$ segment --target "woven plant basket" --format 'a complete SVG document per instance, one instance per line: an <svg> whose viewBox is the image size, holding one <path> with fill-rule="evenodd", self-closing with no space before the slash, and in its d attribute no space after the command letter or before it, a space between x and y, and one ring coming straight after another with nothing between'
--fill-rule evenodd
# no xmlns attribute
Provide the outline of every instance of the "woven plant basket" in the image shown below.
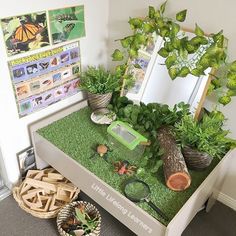
<svg viewBox="0 0 236 236"><path fill-rule="evenodd" d="M213 159L211 156L206 153L198 151L198 150L188 147L184 147L182 150L183 155L188 168L194 170L203 170L208 167L211 163Z"/></svg>
<svg viewBox="0 0 236 236"><path fill-rule="evenodd" d="M106 108L110 102L112 97L112 93L102 94L93 94L88 92L88 99L89 105L93 111L100 108Z"/></svg>
<svg viewBox="0 0 236 236"><path fill-rule="evenodd" d="M57 218L57 225L59 233L62 236L71 236L71 234L66 233L62 228L62 226L69 217L74 216L75 208L75 207L79 206L84 205L85 208L84 208L86 212L93 216L98 218L98 223L97 227L93 230L93 232L85 235L90 236L98 236L100 235L101 223L101 216L98 210L95 206L88 202L82 201L77 201L68 204L59 211Z"/></svg>

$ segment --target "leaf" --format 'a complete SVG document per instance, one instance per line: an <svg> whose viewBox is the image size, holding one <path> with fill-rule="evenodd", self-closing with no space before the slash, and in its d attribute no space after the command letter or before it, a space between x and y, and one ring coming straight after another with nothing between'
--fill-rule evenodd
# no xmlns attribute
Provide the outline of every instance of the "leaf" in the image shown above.
<svg viewBox="0 0 236 236"><path fill-rule="evenodd" d="M223 105L226 105L230 103L231 101L231 97L230 97L226 95L227 96L223 96L218 99L218 102Z"/></svg>
<svg viewBox="0 0 236 236"><path fill-rule="evenodd" d="M184 22L186 18L187 10L186 8L185 10L183 10L177 13L176 16L176 20L180 22Z"/></svg>
<svg viewBox="0 0 236 236"><path fill-rule="evenodd" d="M215 43L216 42L217 42L219 38L220 38L223 33L223 30L222 30L216 34L215 33L212 37Z"/></svg>
<svg viewBox="0 0 236 236"><path fill-rule="evenodd" d="M126 48L130 47L131 42L133 41L133 37L131 36L127 36L129 37L125 37L125 38L120 40L122 47Z"/></svg>
<svg viewBox="0 0 236 236"><path fill-rule="evenodd" d="M147 39L146 40L146 35L145 34L137 33L133 36L135 37L135 42L138 44L145 44L145 43Z"/></svg>
<svg viewBox="0 0 236 236"><path fill-rule="evenodd" d="M189 68L185 66L183 67L182 67L178 75L180 77L186 77L190 72Z"/></svg>
<svg viewBox="0 0 236 236"><path fill-rule="evenodd" d="M181 40L176 38L172 41L172 45L176 50L177 48L177 50L181 48Z"/></svg>
<svg viewBox="0 0 236 236"><path fill-rule="evenodd" d="M138 18L129 18L131 19L127 22L130 24L132 30L133 29L134 31L134 29L138 29L142 27L143 21L142 19Z"/></svg>
<svg viewBox="0 0 236 236"><path fill-rule="evenodd" d="M116 49L113 53L112 55L113 61L122 61L124 58L124 56L122 52L118 49Z"/></svg>
<svg viewBox="0 0 236 236"><path fill-rule="evenodd" d="M235 73L231 71L230 70L227 74L227 78L230 79L236 80L236 73Z"/></svg>
<svg viewBox="0 0 236 236"><path fill-rule="evenodd" d="M194 31L197 36L204 36L204 32L196 23L195 30L196 31Z"/></svg>
<svg viewBox="0 0 236 236"><path fill-rule="evenodd" d="M232 79L228 80L228 81L226 85L226 87L230 89L231 90L236 90L236 80Z"/></svg>
<svg viewBox="0 0 236 236"><path fill-rule="evenodd" d="M168 27L164 26L164 27L160 29L160 35L163 37L167 37L169 35L170 29Z"/></svg>
<svg viewBox="0 0 236 236"><path fill-rule="evenodd" d="M225 37L222 35L220 35L218 40L217 41L217 46L220 48L224 48Z"/></svg>
<svg viewBox="0 0 236 236"><path fill-rule="evenodd" d="M190 54L196 52L196 49L195 45L191 44L191 42L186 42L185 47L189 54L190 52Z"/></svg>
<svg viewBox="0 0 236 236"><path fill-rule="evenodd" d="M143 26L143 31L146 33L150 33L154 32L155 29L154 28L152 25L153 24L148 23L144 23Z"/></svg>
<svg viewBox="0 0 236 236"><path fill-rule="evenodd" d="M129 54L131 58L136 58L138 55L138 50L136 50L132 48L129 50Z"/></svg>
<svg viewBox="0 0 236 236"><path fill-rule="evenodd" d="M173 22L171 24L171 29L172 37L177 35L180 30L180 25L177 24Z"/></svg>
<svg viewBox="0 0 236 236"><path fill-rule="evenodd" d="M178 69L174 67L175 68L170 68L168 71L169 74L172 80L173 80L178 76L179 70Z"/></svg>
<svg viewBox="0 0 236 236"><path fill-rule="evenodd" d="M174 54L169 56L168 57L165 61L166 66L168 69L173 65L174 65L177 59L177 56Z"/></svg>
<svg viewBox="0 0 236 236"><path fill-rule="evenodd" d="M166 0L160 7L160 12L163 14L165 11L166 6L167 2Z"/></svg>
<svg viewBox="0 0 236 236"><path fill-rule="evenodd" d="M156 21L156 26L157 24L158 28L161 28L165 26L165 23L163 19L162 18L158 18Z"/></svg>
<svg viewBox="0 0 236 236"><path fill-rule="evenodd" d="M205 37L201 36L197 36L193 37L189 42L192 44L190 45L196 46L202 44L207 44L208 42L208 41Z"/></svg>
<svg viewBox="0 0 236 236"><path fill-rule="evenodd" d="M229 70L233 72L236 72L236 60L232 62L229 67Z"/></svg>
<svg viewBox="0 0 236 236"><path fill-rule="evenodd" d="M161 48L158 52L158 54L164 58L168 57L169 53L165 48Z"/></svg>
<svg viewBox="0 0 236 236"><path fill-rule="evenodd" d="M202 70L200 70L196 68L192 70L191 69L191 74L197 77L200 77L198 76L202 75Z"/></svg>
<svg viewBox="0 0 236 236"><path fill-rule="evenodd" d="M164 43L164 47L168 52L172 52L174 49L174 48L171 42L166 42Z"/></svg>
<svg viewBox="0 0 236 236"><path fill-rule="evenodd" d="M149 18L154 19L155 15L156 12L154 7L153 6L149 6Z"/></svg>

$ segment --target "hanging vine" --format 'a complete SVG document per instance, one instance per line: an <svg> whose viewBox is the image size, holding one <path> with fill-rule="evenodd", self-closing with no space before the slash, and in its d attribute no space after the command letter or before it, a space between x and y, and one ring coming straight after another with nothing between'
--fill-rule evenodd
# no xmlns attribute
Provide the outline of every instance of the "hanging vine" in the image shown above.
<svg viewBox="0 0 236 236"><path fill-rule="evenodd" d="M224 67L224 72L222 76L213 75L209 91L220 90L220 96L218 100L221 104L226 105L231 101L231 97L236 95L236 61L231 62L227 61L226 41L222 31L214 34L206 35L202 29L196 23L193 35L191 37L185 32L181 30L180 23L185 21L187 13L186 9L177 13L175 19L165 16L166 1L156 10L153 6L149 6L148 15L143 18L129 18L129 24L134 34L119 40L124 50L116 49L115 50L112 55L113 61L123 61L123 64L116 67L116 72L127 81L132 81L132 75L127 73L128 59L132 59L137 58L139 49L147 46L151 41L155 40L156 35L162 37L164 41L164 45L157 53L165 59L165 65L172 80L176 79L178 77L185 77L190 74L199 77L205 74L206 69L210 68L218 70Z"/></svg>

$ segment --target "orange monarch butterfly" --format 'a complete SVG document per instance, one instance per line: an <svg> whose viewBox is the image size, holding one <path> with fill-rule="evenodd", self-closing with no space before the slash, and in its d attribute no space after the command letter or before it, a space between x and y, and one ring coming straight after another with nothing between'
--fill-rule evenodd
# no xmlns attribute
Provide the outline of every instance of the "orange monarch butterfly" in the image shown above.
<svg viewBox="0 0 236 236"><path fill-rule="evenodd" d="M35 39L36 35L43 29L43 27L39 25L31 23L21 23L21 24L16 30L13 37L18 41L19 41L23 43L27 42L31 40Z"/></svg>

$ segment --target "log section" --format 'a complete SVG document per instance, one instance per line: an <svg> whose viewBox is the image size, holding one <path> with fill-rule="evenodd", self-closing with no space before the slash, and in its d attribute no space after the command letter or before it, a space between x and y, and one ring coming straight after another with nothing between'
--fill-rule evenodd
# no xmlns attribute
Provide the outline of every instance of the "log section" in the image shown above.
<svg viewBox="0 0 236 236"><path fill-rule="evenodd" d="M163 126L158 130L158 134L157 137L160 144L160 147L164 149L164 153L162 157L164 174L167 187L175 191L182 191L186 189L190 186L191 182L191 178L188 171L185 161L180 149L177 145L174 137L169 126Z"/></svg>

